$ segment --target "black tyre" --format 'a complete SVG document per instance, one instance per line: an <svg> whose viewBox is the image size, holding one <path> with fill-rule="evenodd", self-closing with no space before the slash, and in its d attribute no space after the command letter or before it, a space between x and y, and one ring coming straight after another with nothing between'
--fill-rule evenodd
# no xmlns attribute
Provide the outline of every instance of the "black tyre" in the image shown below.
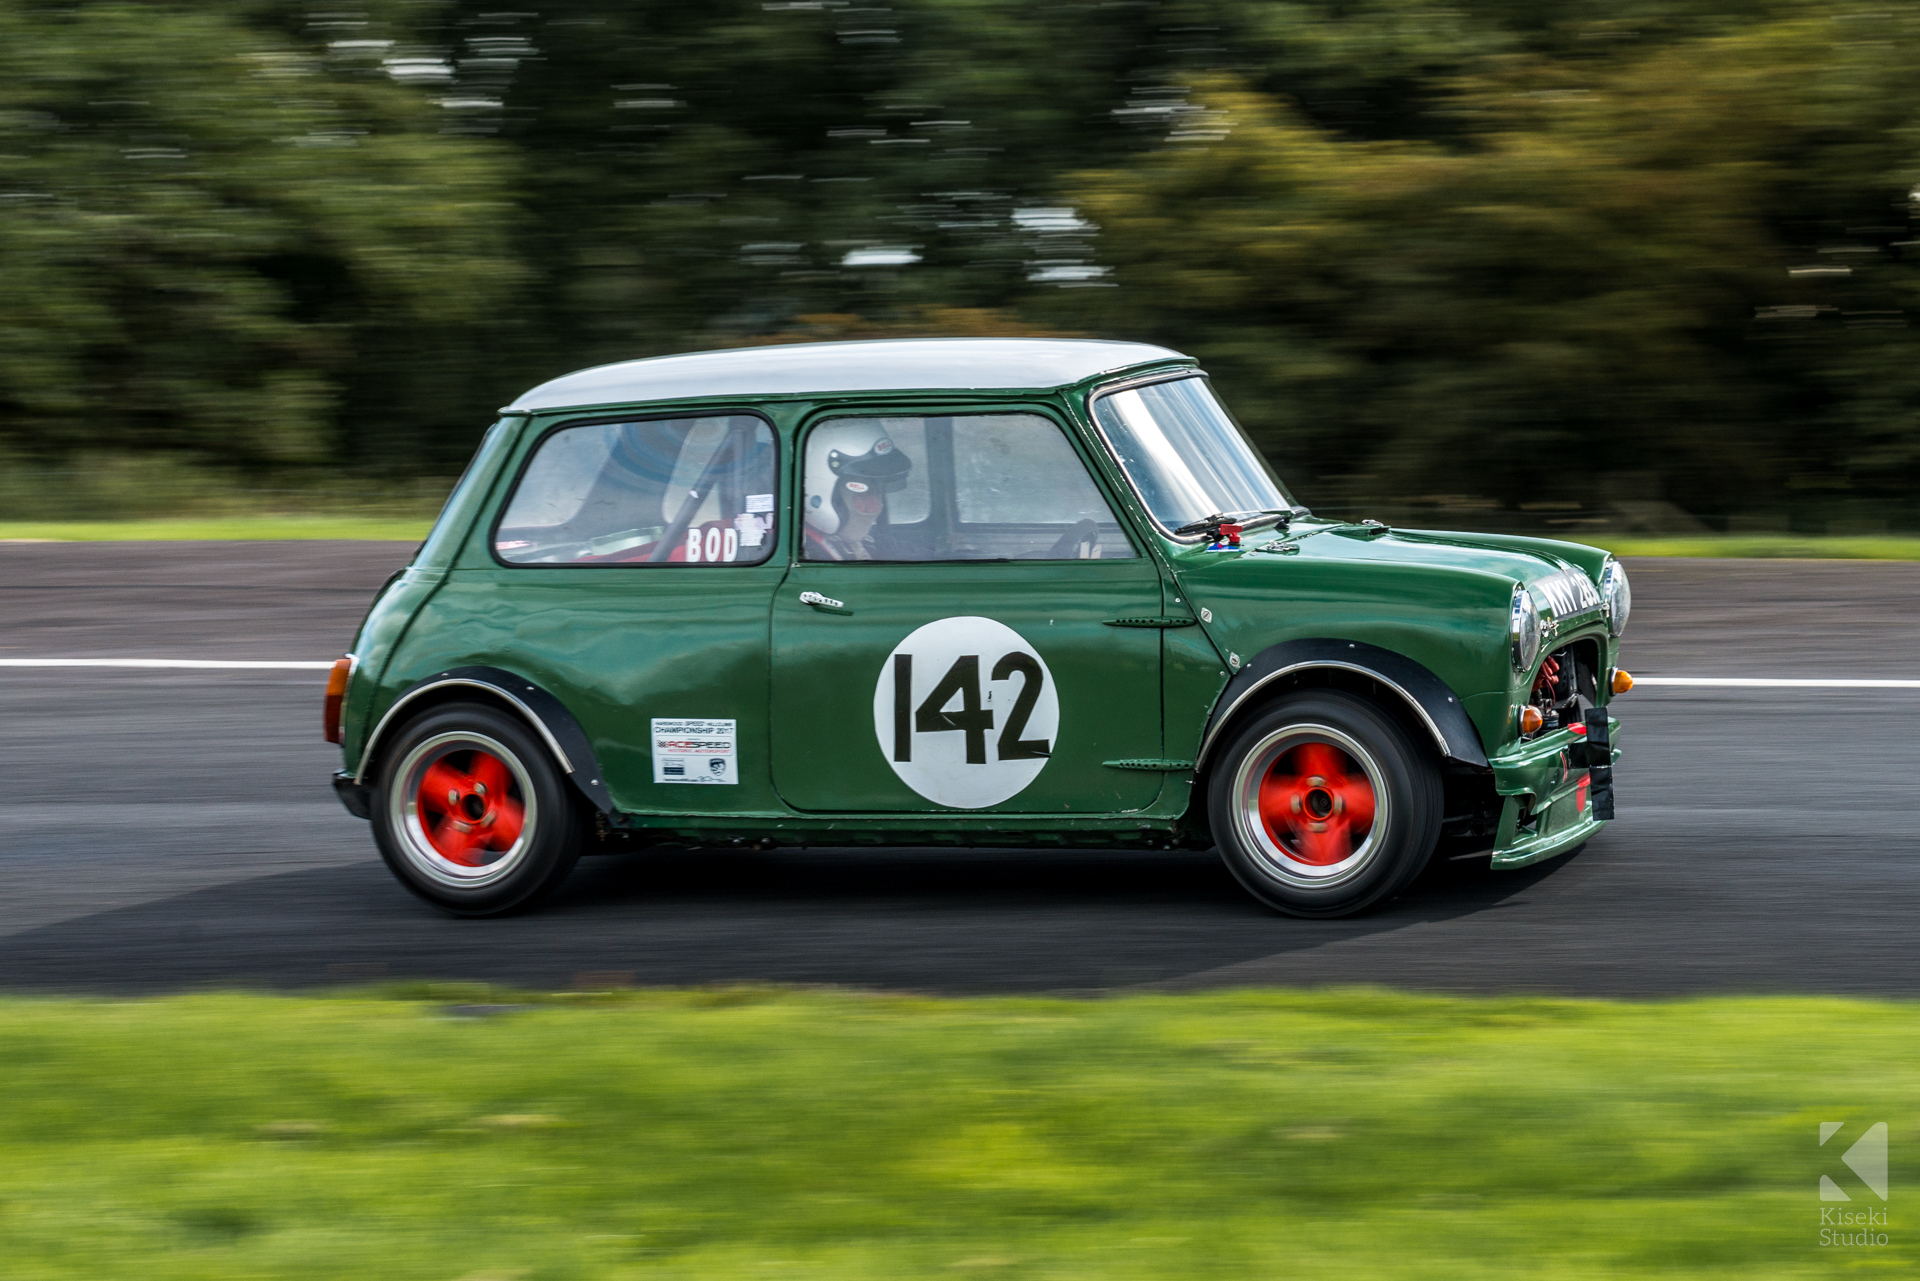
<svg viewBox="0 0 1920 1281"><path fill-rule="evenodd" d="M1282 697L1235 732L1216 759L1208 784L1209 817L1224 861L1245 889L1276 910L1302 917L1334 917L1360 912L1397 894L1419 874L1436 848L1443 814L1443 784L1436 762L1394 721L1362 698L1336 691L1310 689Z"/></svg>
<svg viewBox="0 0 1920 1281"><path fill-rule="evenodd" d="M404 726L385 749L376 770L371 819L376 843L389 868L413 893L458 916L488 916L528 907L555 889L571 870L583 848L583 808L543 744L522 721L484 704L460 703L436 707Z"/></svg>

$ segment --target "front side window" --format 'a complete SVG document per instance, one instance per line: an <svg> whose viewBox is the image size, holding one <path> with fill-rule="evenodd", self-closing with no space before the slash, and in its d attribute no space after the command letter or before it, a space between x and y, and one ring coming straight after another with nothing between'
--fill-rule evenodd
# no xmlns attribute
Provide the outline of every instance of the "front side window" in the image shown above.
<svg viewBox="0 0 1920 1281"><path fill-rule="evenodd" d="M802 556L808 560L908 562L1133 558L1136 554L1114 515L1059 427L1039 414L1013 413L993 415L917 416L829 419L815 426L806 439L803 462L805 529Z"/></svg>
<svg viewBox="0 0 1920 1281"><path fill-rule="evenodd" d="M1116 391L1099 397L1093 404L1094 420L1150 513L1168 531L1217 514L1248 515L1286 510L1293 505L1275 477L1216 398L1205 378L1189 377Z"/></svg>
<svg viewBox="0 0 1920 1281"><path fill-rule="evenodd" d="M734 415L589 424L563 428L542 441L522 476L495 534L495 554L514 564L754 564L766 560L774 543L776 450L770 426L756 415Z"/></svg>

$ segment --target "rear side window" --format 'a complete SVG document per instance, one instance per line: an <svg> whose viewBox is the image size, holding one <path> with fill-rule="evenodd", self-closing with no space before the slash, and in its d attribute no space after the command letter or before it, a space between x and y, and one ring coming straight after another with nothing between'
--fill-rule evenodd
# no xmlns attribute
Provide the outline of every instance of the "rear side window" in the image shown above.
<svg viewBox="0 0 1920 1281"><path fill-rule="evenodd" d="M735 415L592 424L563 428L543 440L523 473L495 534L495 550L500 559L514 564L756 564L766 560L774 544L776 451L771 427L755 415Z"/></svg>

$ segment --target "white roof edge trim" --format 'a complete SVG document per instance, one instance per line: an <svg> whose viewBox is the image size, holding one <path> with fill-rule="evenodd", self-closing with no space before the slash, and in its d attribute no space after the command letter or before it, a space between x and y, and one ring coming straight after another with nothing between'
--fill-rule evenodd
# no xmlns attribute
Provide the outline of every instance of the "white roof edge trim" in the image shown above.
<svg viewBox="0 0 1920 1281"><path fill-rule="evenodd" d="M1186 354L1150 344L1110 340L1068 339L941 338L832 342L726 349L621 362L578 371L536 386L499 412L509 413L720 396L762 397L919 390L1053 389L1148 363L1194 360Z"/></svg>

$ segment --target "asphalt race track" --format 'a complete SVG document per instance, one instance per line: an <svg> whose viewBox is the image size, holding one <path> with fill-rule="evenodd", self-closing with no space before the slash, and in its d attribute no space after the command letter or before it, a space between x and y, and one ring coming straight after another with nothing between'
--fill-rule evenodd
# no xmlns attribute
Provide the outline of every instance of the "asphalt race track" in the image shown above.
<svg viewBox="0 0 1920 1281"><path fill-rule="evenodd" d="M964 992L1355 983L1463 990L1642 996L1705 992L1920 994L1920 843L1915 834L1918 690L1642 687L1620 701L1627 755L1618 775L1620 819L1578 854L1524 872L1495 874L1463 864L1437 870L1385 910L1354 921L1298 922L1257 908L1209 856L1039 852L843 851L609 857L585 860L560 896L536 914L499 921L452 921L406 895L374 857L366 826L341 811L326 782L338 754L319 739L320 672L0 668L0 750L11 796L0 846L0 989L134 993L202 987L305 987L388 979L472 980L546 989L615 984L803 983ZM342 650L374 589L411 551L410 544L320 543L37 544L0 546L0 657L155 657L330 660ZM1623 662L1639 676L1919 678L1920 565L1858 562L1637 561L1631 564L1636 605Z"/></svg>

